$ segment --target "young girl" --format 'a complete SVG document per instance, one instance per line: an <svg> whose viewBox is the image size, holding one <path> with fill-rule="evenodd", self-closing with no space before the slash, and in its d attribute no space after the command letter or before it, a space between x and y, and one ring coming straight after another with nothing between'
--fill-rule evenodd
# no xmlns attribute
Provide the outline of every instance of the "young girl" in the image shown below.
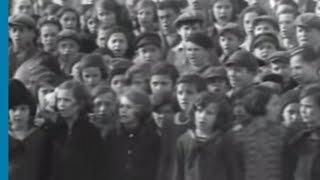
<svg viewBox="0 0 320 180"><path fill-rule="evenodd" d="M66 29L70 29L75 31L79 31L80 29L80 17L77 11L72 8L64 7L57 12L57 16L61 25L63 30Z"/></svg>
<svg viewBox="0 0 320 180"><path fill-rule="evenodd" d="M233 0L214 0L212 3L212 8L213 18L215 22L214 24L215 28L219 31L227 24L236 20L236 17L234 5L232 1Z"/></svg>
<svg viewBox="0 0 320 180"><path fill-rule="evenodd" d="M140 91L133 89L129 89L119 97L119 126L115 131L110 133L110 135L107 139L108 147L111 147L110 161L111 171L110 178L113 179L148 180L155 179L159 155L160 139L154 128L154 126L149 123L152 123L151 116L151 104L148 95Z"/></svg>
<svg viewBox="0 0 320 180"><path fill-rule="evenodd" d="M190 107L188 114L192 124L192 128L186 132L177 140L175 172L174 173L174 178L178 180L189 180L200 179L204 180L215 179L226 179L227 175L227 170L224 159L222 135L227 123L232 119L232 110L231 106L225 98L216 94L208 93L201 93L195 100Z"/></svg>
<svg viewBox="0 0 320 180"><path fill-rule="evenodd" d="M111 63L110 70L108 78L109 78L108 81L111 88L118 96L123 93L126 87L126 73L129 68L133 65L131 61L127 60L116 60L115 62Z"/></svg>
<svg viewBox="0 0 320 180"><path fill-rule="evenodd" d="M156 24L157 17L156 16L156 6L154 2L152 1L146 0L142 0L137 3L135 8L136 12L136 17L138 22L138 26L134 33L137 36L144 32L156 32L158 28Z"/></svg>
<svg viewBox="0 0 320 180"><path fill-rule="evenodd" d="M9 179L15 180L32 179L36 180L49 179L50 173L49 165L51 162L49 161L51 154L50 152L51 148L51 143L48 134L42 130L35 127L34 124L34 118L36 111L36 104L31 94L21 82L17 80L10 80L9 85Z"/></svg>
<svg viewBox="0 0 320 180"><path fill-rule="evenodd" d="M94 8L90 8L84 13L83 18L82 33L83 41L84 41L82 44L81 50L86 53L90 53L95 49L97 48L96 42L95 41L97 36L98 24L98 19L94 11Z"/></svg>
<svg viewBox="0 0 320 180"><path fill-rule="evenodd" d="M90 91L98 85L106 81L108 75L107 72L107 68L105 67L104 60L102 56L98 54L88 54L83 57L80 61L79 68L79 77L82 82L88 87Z"/></svg>
<svg viewBox="0 0 320 180"><path fill-rule="evenodd" d="M118 4L117 3L113 1L99 0L98 2L97 0L94 6L98 21L99 21L99 24L102 24L109 28L118 24L120 16L119 15L120 8Z"/></svg>

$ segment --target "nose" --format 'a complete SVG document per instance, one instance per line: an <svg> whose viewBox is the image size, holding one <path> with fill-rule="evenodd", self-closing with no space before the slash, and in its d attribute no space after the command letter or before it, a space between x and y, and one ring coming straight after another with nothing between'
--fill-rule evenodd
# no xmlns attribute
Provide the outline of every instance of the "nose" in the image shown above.
<svg viewBox="0 0 320 180"><path fill-rule="evenodd" d="M99 113L103 113L106 112L107 109L105 105L101 105L99 108Z"/></svg>

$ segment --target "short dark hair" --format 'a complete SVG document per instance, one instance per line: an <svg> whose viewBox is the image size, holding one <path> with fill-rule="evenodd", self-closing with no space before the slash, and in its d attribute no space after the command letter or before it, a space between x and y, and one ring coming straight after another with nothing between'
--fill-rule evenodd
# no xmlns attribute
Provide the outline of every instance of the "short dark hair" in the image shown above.
<svg viewBox="0 0 320 180"><path fill-rule="evenodd" d="M88 54L82 57L80 61L79 60L80 65L79 74L80 79L82 79L82 73L83 69L90 67L94 67L99 68L100 71L102 76L102 79L107 79L108 77L108 71L106 66L105 66L103 57L99 54L97 54L91 53L93 54Z"/></svg>
<svg viewBox="0 0 320 180"><path fill-rule="evenodd" d="M180 84L184 84L183 83L192 85L193 86L194 86L197 91L197 92L201 92L206 90L207 86L206 88L206 83L204 79L199 76L195 74L189 74L185 75L182 75L177 81L176 86Z"/></svg>
<svg viewBox="0 0 320 180"><path fill-rule="evenodd" d="M176 1L164 1L157 3L157 10L161 10L172 9L175 13L179 14L180 12L180 7Z"/></svg>
<svg viewBox="0 0 320 180"><path fill-rule="evenodd" d="M168 75L174 84L179 76L179 73L175 66L169 63L163 62L159 62L151 67L151 76L156 75Z"/></svg>

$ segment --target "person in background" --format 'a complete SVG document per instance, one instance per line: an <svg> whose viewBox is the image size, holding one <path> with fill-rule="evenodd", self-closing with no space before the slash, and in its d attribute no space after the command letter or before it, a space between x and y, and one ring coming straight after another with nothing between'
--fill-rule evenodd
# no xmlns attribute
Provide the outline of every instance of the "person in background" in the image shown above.
<svg viewBox="0 0 320 180"><path fill-rule="evenodd" d="M131 61L127 60L117 60L113 62L112 62L109 68L110 70L108 76L108 81L111 88L117 95L118 96L123 93L125 89L127 84L126 75L127 70L134 64Z"/></svg>
<svg viewBox="0 0 320 180"><path fill-rule="evenodd" d="M42 47L42 49L46 52L53 54L51 55L56 55L57 53L57 37L59 33L62 28L59 22L58 21L49 19L49 17L43 17L42 19L41 17L38 23L38 27L40 32L40 40Z"/></svg>
<svg viewBox="0 0 320 180"><path fill-rule="evenodd" d="M141 0L139 1L138 1L135 7L137 21L138 23L136 29L134 32L135 36L139 36L141 33L150 32L157 32L158 28L157 23L156 4L152 1L146 0Z"/></svg>
<svg viewBox="0 0 320 180"><path fill-rule="evenodd" d="M150 72L152 65L153 64L147 63L137 63L139 64L135 64L129 68L126 72L126 77L127 85L133 88L133 89L137 89L141 91L149 94L150 92L150 88L149 84L150 80Z"/></svg>
<svg viewBox="0 0 320 180"><path fill-rule="evenodd" d="M80 24L80 17L78 13L75 9L68 7L63 7L57 12L57 16L60 23L62 27L62 30L68 29L69 30L73 30L77 32L80 32L81 25Z"/></svg>
<svg viewBox="0 0 320 180"><path fill-rule="evenodd" d="M214 28L217 29L218 32L222 30L221 29L229 23L232 22L236 21L236 17L234 4L232 0L215 0L211 2L212 12L213 19L214 23Z"/></svg>
<svg viewBox="0 0 320 180"><path fill-rule="evenodd" d="M253 25L253 32L254 36L256 36L265 33L272 33L276 35L280 34L279 33L279 26L276 19L271 16L267 15L263 15L255 18L252 25Z"/></svg>
<svg viewBox="0 0 320 180"><path fill-rule="evenodd" d="M203 73L202 77L205 79L207 87L207 90L212 93L219 93L225 96L229 89L229 85L227 75L227 73L224 67L222 66L218 66L216 67L210 67Z"/></svg>

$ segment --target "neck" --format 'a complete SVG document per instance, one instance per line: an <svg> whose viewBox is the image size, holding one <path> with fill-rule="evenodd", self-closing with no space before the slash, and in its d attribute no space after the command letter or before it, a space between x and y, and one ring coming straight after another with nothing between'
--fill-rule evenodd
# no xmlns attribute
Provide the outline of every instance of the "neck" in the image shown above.
<svg viewBox="0 0 320 180"><path fill-rule="evenodd" d="M211 137L209 136L213 133L208 129L196 129L195 132L197 136L206 138Z"/></svg>

